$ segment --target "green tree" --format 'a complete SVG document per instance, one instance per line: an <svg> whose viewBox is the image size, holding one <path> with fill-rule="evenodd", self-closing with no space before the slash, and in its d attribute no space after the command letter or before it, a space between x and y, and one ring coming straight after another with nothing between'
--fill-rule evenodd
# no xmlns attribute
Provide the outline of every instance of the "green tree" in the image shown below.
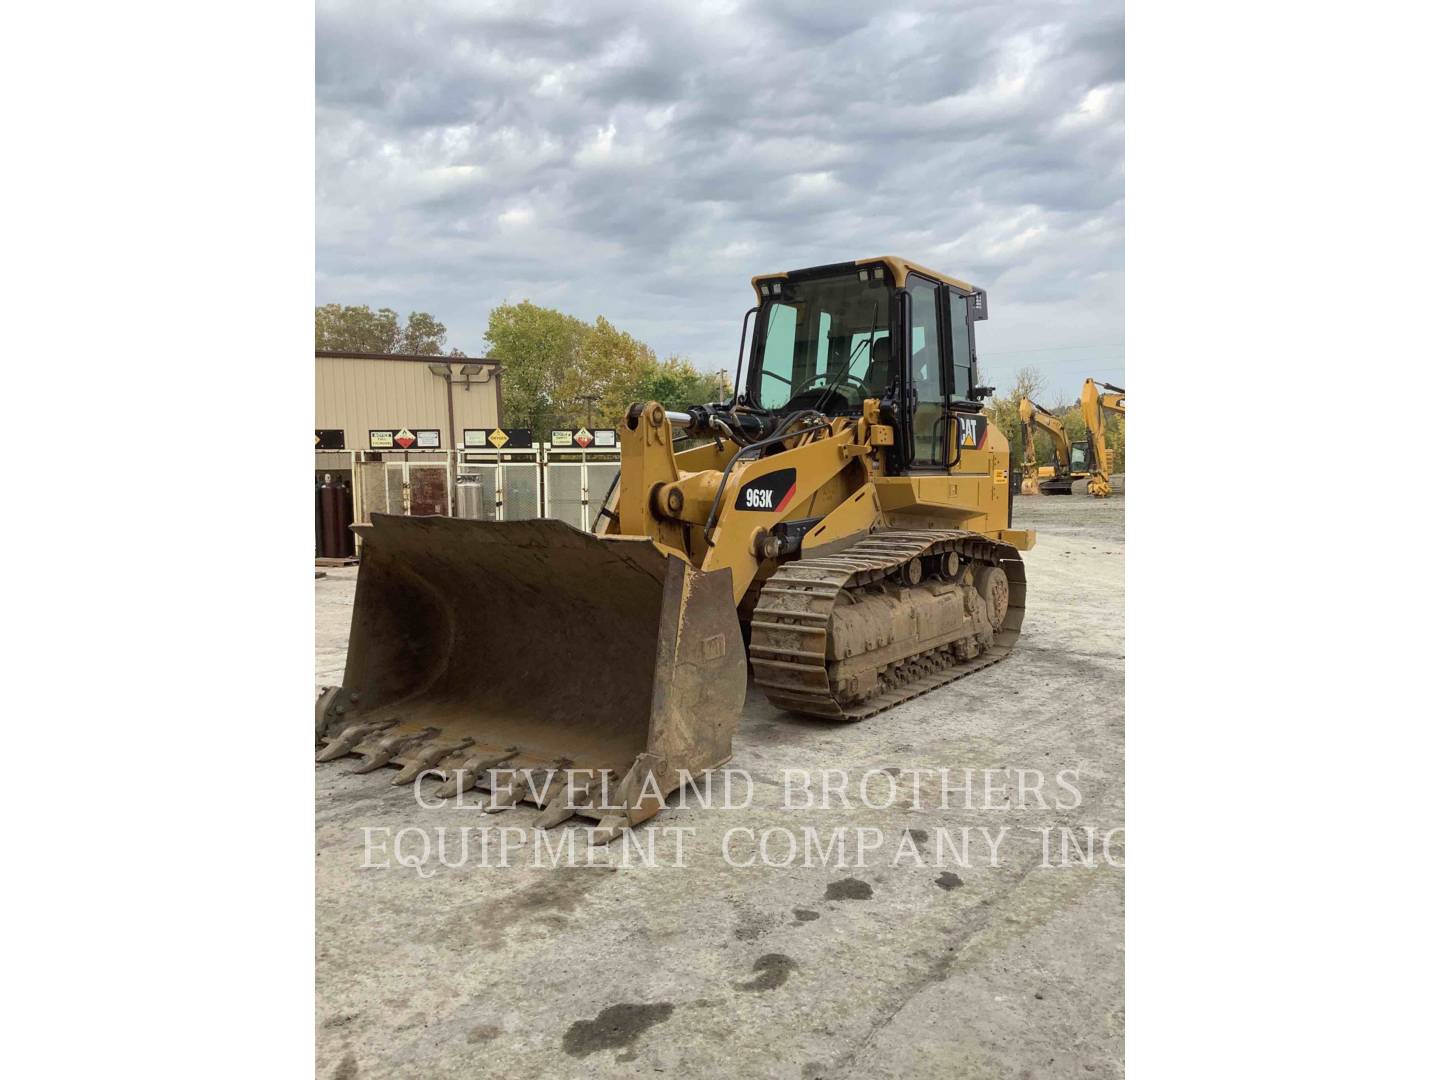
<svg viewBox="0 0 1440 1080"><path fill-rule="evenodd" d="M616 327L603 317L597 317L594 325L586 328L574 361L560 375L556 414L561 426L576 426L586 422L591 415L598 426L612 427L618 425L648 371L656 366L655 352L649 346Z"/></svg>
<svg viewBox="0 0 1440 1080"><path fill-rule="evenodd" d="M395 310L386 307L374 311L367 305L328 304L316 307L316 350L334 351L439 355L443 353L447 335L446 326L428 313L411 311L403 327ZM464 356L459 349L450 349L449 356Z"/></svg>
<svg viewBox="0 0 1440 1080"><path fill-rule="evenodd" d="M576 364L589 327L582 321L557 310L541 307L527 301L497 306L490 313L487 328L487 355L501 362L504 381L504 424L514 427L527 427L538 433L547 432L554 424L560 397L559 388L565 373Z"/></svg>
<svg viewBox="0 0 1440 1080"><path fill-rule="evenodd" d="M400 338L400 351L411 355L441 355L447 336L446 327L433 316L425 312L410 312ZM451 350L450 355L456 355L456 350Z"/></svg>
<svg viewBox="0 0 1440 1080"><path fill-rule="evenodd" d="M673 409L681 409L691 405L730 401L733 391L728 373L723 371L710 374L700 373L689 360L681 357L673 356L647 367L637 382L629 389L630 401L656 400Z"/></svg>
<svg viewBox="0 0 1440 1080"><path fill-rule="evenodd" d="M615 427L620 424L630 403L657 399L670 409L730 398L730 385L724 374L703 375L688 360L674 356L660 361L651 347L600 316L592 325L565 313L524 301L500 306L491 311L487 331L488 355L500 361L504 370L505 424L526 427L542 435L554 427L575 427L592 422L595 426Z"/></svg>
<svg viewBox="0 0 1440 1080"><path fill-rule="evenodd" d="M991 396L983 411L990 423L1000 428L1009 443L1011 468L1017 468L1023 457L1023 438L1018 412L1021 399L1028 397L1033 403L1044 390L1045 380L1038 370L1032 367L1023 367L1016 372L1015 380L1009 392L1002 396ZM1045 448L1048 444L1048 437L1037 429L1036 442L1037 461L1046 462L1051 459Z"/></svg>

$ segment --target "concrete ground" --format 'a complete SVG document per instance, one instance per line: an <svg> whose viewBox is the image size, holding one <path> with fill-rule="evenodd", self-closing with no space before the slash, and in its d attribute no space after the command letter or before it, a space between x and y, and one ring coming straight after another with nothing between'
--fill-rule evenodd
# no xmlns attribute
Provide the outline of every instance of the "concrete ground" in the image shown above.
<svg viewBox="0 0 1440 1080"><path fill-rule="evenodd" d="M1016 498L1015 526L1039 529L1038 546L1025 556L1030 587L1024 633L1007 660L855 725L822 724L778 712L752 686L729 767L749 777L754 797L748 809L669 808L649 824L688 829L678 867L674 832L657 839L655 866L619 866L619 844L605 850L617 866L531 866L532 839L503 867L460 858L462 829L528 825L538 812L526 806L493 817L469 808L422 809L406 789L388 785L394 770L352 776L356 758L317 766L317 1070L322 1077L556 1077L666 1074L699 1077L1113 1077L1123 1070L1123 830L1123 789L1124 705L1124 496L1103 501L1081 496ZM345 567L316 580L317 684L341 681L356 570ZM851 808L785 808L786 770L807 770L817 791L821 770L846 770ZM788 839L808 827L823 845L841 828L848 861L788 859ZM448 828L447 868L435 853L417 869L399 865ZM871 770L870 808L858 801L857 784ZM949 768L947 808L941 807L940 767ZM1087 827L1094 828L1094 860L1083 858ZM973 770L970 808L962 791L966 768ZM766 828L769 862L758 858L758 839ZM856 865L856 843L869 843L865 866ZM899 777L893 805L884 773ZM969 827L968 866L958 858Z"/></svg>

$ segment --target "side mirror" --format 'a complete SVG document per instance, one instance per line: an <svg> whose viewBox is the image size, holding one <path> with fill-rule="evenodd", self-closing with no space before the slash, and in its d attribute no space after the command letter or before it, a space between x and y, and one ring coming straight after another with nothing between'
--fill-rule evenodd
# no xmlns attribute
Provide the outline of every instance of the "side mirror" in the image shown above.
<svg viewBox="0 0 1440 1080"><path fill-rule="evenodd" d="M976 386L974 389L975 400L979 401L989 397L993 396L995 392L995 388L990 386Z"/></svg>

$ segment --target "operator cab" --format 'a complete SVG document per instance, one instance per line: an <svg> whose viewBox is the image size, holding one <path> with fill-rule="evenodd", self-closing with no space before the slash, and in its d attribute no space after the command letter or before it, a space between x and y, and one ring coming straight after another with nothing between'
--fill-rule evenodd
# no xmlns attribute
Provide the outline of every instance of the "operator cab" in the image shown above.
<svg viewBox="0 0 1440 1080"><path fill-rule="evenodd" d="M880 399L883 420L897 428L897 444L890 452L890 466L895 472L953 468L949 420L963 413L976 413L989 388L977 386L973 323L987 317L984 291L900 259L885 257L819 267L753 279L759 300L745 386L738 403L780 418L811 410L829 416L859 416L865 399Z"/></svg>

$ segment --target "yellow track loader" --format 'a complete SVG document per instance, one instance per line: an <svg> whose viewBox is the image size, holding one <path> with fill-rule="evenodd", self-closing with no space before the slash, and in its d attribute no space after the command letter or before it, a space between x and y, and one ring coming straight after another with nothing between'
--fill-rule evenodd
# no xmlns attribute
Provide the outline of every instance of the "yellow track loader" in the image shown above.
<svg viewBox="0 0 1440 1080"><path fill-rule="evenodd" d="M436 781L433 798L484 788L486 809L499 811L523 800L541 806L540 828L577 816L597 822L593 842L606 842L656 813L685 779L727 762L747 688L747 661L757 687L779 709L834 720L859 720L1002 659L1017 640L1024 614L1026 580L1019 552L1033 547L1035 533L1010 528L1009 445L980 409L991 388L977 386L973 324L987 316L985 291L900 258L880 257L753 278L757 304L744 317L734 400L671 411L656 402L634 404L618 426L622 468L591 534L554 520L503 522L379 515L355 529L363 541L344 685L323 691L315 707L320 760L360 755L359 771L399 766L395 784Z"/></svg>

